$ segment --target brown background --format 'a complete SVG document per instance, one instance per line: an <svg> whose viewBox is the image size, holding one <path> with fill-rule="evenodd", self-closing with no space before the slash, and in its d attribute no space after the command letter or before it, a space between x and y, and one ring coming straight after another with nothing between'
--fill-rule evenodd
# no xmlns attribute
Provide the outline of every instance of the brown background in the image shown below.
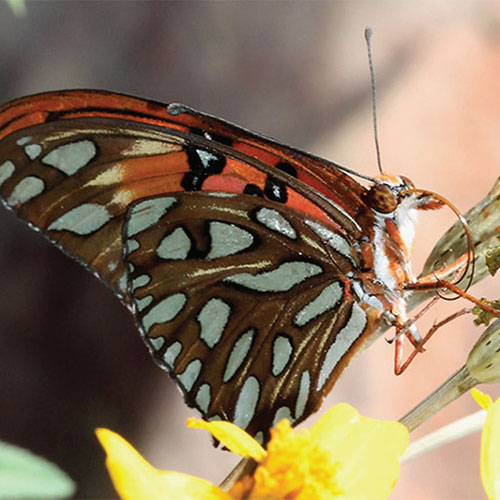
<svg viewBox="0 0 500 500"><path fill-rule="evenodd" d="M30 2L26 18L17 20L3 2L0 6L0 98L2 102L27 94L62 88L103 88L171 102L176 100L313 152L370 175L376 175L368 71L363 36L364 26L372 24L382 156L385 170L409 176L419 186L441 192L464 210L482 198L498 175L500 159L500 51L499 7L497 2L358 2ZM228 453L213 449L209 438L200 431L185 430L184 419L194 413L185 407L173 383L151 362L128 313L104 286L5 211L0 210L0 439L28 448L56 462L79 483L78 498L109 498L114 494L104 471L102 454L93 435L93 428L105 425L125 435L155 465L220 481L235 460ZM345 400L369 416L397 419L462 364L478 331L467 317L442 331L403 377L395 378L392 372L392 348L381 340L355 360L326 402L324 408ZM405 465L392 499L484 498L479 477L479 434L475 435ZM425 256L453 218L445 212L426 214L417 234L415 269L419 271ZM419 430L420 434L477 409L467 395ZM428 314L419 329L460 306L454 303ZM475 294L498 295L497 277Z"/></svg>

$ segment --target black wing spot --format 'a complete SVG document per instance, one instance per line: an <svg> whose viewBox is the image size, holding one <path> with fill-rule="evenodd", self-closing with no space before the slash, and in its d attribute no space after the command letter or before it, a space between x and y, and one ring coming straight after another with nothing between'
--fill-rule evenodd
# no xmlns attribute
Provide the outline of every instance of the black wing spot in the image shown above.
<svg viewBox="0 0 500 500"><path fill-rule="evenodd" d="M264 193L260 187L254 184L250 183L245 186L245 187L242 194L246 194L263 198L264 197Z"/></svg>
<svg viewBox="0 0 500 500"><path fill-rule="evenodd" d="M204 131L204 130L198 127L191 127L189 130L189 131L191 134L199 136L204 137L205 132Z"/></svg>
<svg viewBox="0 0 500 500"><path fill-rule="evenodd" d="M190 171L185 174L181 182L181 186L187 191L198 191L202 189L203 182L211 175L220 174L223 170L226 164L226 158L208 151L191 147L186 149Z"/></svg>
<svg viewBox="0 0 500 500"><path fill-rule="evenodd" d="M286 186L283 182L272 177L268 176L266 180L264 191L265 196L270 200L275 201L281 203L286 203L288 198Z"/></svg>
<svg viewBox="0 0 500 500"><path fill-rule="evenodd" d="M296 168L287 162L280 162L275 165L275 169L276 168L296 178L297 176L297 172Z"/></svg>
<svg viewBox="0 0 500 500"><path fill-rule="evenodd" d="M218 133L213 133L209 132L210 136L211 136L213 141L229 146L232 146L234 142L231 138Z"/></svg>

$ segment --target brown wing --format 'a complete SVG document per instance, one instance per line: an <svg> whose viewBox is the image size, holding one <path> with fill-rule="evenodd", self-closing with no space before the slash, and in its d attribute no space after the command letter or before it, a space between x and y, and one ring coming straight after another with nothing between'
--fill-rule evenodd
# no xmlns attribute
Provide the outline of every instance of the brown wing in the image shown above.
<svg viewBox="0 0 500 500"><path fill-rule="evenodd" d="M358 265L359 257L345 236L334 232L317 220L276 203L248 196L228 196L223 193L184 193L156 197L138 202L129 211L124 231L125 261L129 270L129 291L138 325L156 361L171 373L183 392L188 405L197 407L205 417L229 420L266 440L272 424L286 416L296 424L315 410L357 348L374 327L346 279Z"/></svg>

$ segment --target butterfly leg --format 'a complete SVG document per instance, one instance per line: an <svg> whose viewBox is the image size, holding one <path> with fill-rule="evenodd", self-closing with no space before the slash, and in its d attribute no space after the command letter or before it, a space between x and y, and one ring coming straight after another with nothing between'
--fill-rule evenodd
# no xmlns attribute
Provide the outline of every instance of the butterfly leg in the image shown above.
<svg viewBox="0 0 500 500"><path fill-rule="evenodd" d="M424 346L424 340L420 337L413 318L405 322L405 324L400 327L396 327L397 333L390 341L394 341L395 343L394 371L397 376L403 373L416 355L416 354L425 350ZM403 334L407 336L414 348L407 360L403 362L404 346L404 341Z"/></svg>
<svg viewBox="0 0 500 500"><path fill-rule="evenodd" d="M425 345L437 330L449 322L463 315L471 312L471 308L465 308L449 316L432 326L424 337L422 338L416 329L415 322L427 312L433 305L439 301L440 297L434 297L426 306L413 317L401 324L396 324L396 334L389 342L395 341L395 365L394 370L396 375L400 375L406 370L418 353L425 352ZM414 346L413 351L403 363L403 334L405 334Z"/></svg>
<svg viewBox="0 0 500 500"><path fill-rule="evenodd" d="M433 301L412 318L408 318L406 310L406 302L401 299L393 302L392 307L390 323L396 328L396 334L391 338L385 340L390 343L394 343L395 349L394 370L396 375L401 374L406 368L406 362L403 363L403 359L404 347L403 349L404 336L406 336L414 346L414 351L420 352L422 349L421 345L422 339L415 324L422 314L432 306Z"/></svg>
<svg viewBox="0 0 500 500"><path fill-rule="evenodd" d="M445 268L428 275L420 277L416 282L409 283L404 287L408 290L435 290L438 295L429 301L427 305L412 318L404 322L405 312L403 307L395 314L396 318L395 324L396 330L396 334L389 342L396 341L395 348L395 374L398 375L404 372L411 363L417 354L425 350L424 346L427 342L437 330L449 322L465 314L469 313L472 309L463 309L445 318L431 327L423 339L419 336L414 325L416 321L443 297L439 293L439 290L446 290L455 294L456 298L461 297L465 298L483 309L496 315L500 315L499 312L462 290L454 283L444 278L459 274L467 264L466 259L467 255L464 255ZM403 363L403 333L407 336L414 346L414 350L407 359Z"/></svg>
<svg viewBox="0 0 500 500"><path fill-rule="evenodd" d="M439 301L439 297L434 297L416 314L412 318L407 318L405 303L400 301L396 306L394 324L397 333L392 338L387 340L390 343L395 342L395 350L394 371L396 375L402 374L406 369L417 354L425 351L424 345L428 340L427 336L423 340L420 335L416 326L416 321L420 319L431 307ZM409 339L414 348L407 360L403 362L403 334Z"/></svg>
<svg viewBox="0 0 500 500"><path fill-rule="evenodd" d="M394 368L394 374L399 375L404 371L402 367L403 366L407 363L402 363L404 347L403 344L403 339L398 337L395 341L395 345Z"/></svg>
<svg viewBox="0 0 500 500"><path fill-rule="evenodd" d="M437 330L449 322L461 316L471 312L471 308L465 308L458 311L445 318L432 326L424 337L415 342L416 338L411 329L415 322L436 303L443 297L439 295L431 300L419 313L412 318L401 325L396 324L396 335L390 341L396 341L395 366L395 374L398 375L404 372L411 363L417 354L424 351L424 346ZM451 282L439 280L434 277L434 283L428 281L429 275L421 281L420 280L407 286L407 288L415 290L431 290L444 289L455 293L457 297L463 297L482 309L499 317L500 312L465 292ZM405 362L401 363L403 357L402 338L402 334L406 334L414 346L414 350ZM400 314L397 319L402 319Z"/></svg>
<svg viewBox="0 0 500 500"><path fill-rule="evenodd" d="M409 366L417 354L424 351L424 346L437 330L448 323L459 317L471 312L471 308L464 308L447 317L439 322L434 324L409 356L405 362L401 364L403 351L402 347L402 339L397 337L396 341L395 370L395 374L398 375L402 374ZM401 346L397 346L399 342Z"/></svg>

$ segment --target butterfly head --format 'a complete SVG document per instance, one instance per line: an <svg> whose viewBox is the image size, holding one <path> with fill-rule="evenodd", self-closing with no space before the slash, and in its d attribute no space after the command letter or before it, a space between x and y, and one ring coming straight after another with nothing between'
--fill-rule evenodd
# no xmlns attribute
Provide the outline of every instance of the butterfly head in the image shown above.
<svg viewBox="0 0 500 500"><path fill-rule="evenodd" d="M376 178L374 185L365 192L363 197L366 204L376 212L380 214L388 215L392 213L403 204L410 209L426 210L439 208L443 206L443 202L431 192L417 189L411 180L403 176L395 176L384 174Z"/></svg>

